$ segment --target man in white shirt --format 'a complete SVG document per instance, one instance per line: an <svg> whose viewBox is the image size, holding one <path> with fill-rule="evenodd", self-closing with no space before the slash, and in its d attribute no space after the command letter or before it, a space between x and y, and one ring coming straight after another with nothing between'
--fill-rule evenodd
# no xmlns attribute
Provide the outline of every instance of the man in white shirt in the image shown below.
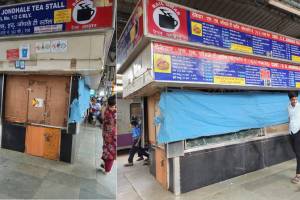
<svg viewBox="0 0 300 200"><path fill-rule="evenodd" d="M89 115L88 119L89 123L94 123L95 126L96 121L93 121L93 117L94 117L100 121L101 124L100 116L101 118L100 113L101 115L101 106L99 102L98 104L95 97L93 97L90 103Z"/></svg>
<svg viewBox="0 0 300 200"><path fill-rule="evenodd" d="M296 175L291 181L296 184L300 182L300 106L298 102L298 94L295 92L290 92L289 94L290 104L288 105L289 123L289 130L290 134L291 142L292 147L296 155L297 165L296 171Z"/></svg>

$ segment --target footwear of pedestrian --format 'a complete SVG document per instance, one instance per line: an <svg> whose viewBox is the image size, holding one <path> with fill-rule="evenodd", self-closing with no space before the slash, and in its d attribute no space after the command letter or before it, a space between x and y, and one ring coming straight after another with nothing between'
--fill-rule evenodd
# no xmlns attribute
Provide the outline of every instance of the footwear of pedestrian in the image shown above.
<svg viewBox="0 0 300 200"><path fill-rule="evenodd" d="M99 169L105 176L107 173L105 170L104 164L101 164Z"/></svg>
<svg viewBox="0 0 300 200"><path fill-rule="evenodd" d="M145 159L143 157L139 157L137 160L137 161L141 161Z"/></svg>
<svg viewBox="0 0 300 200"><path fill-rule="evenodd" d="M290 181L295 184L296 184L300 183L300 176L297 176L297 175Z"/></svg>
<svg viewBox="0 0 300 200"><path fill-rule="evenodd" d="M124 167L128 167L133 166L133 163L128 163L124 164Z"/></svg>

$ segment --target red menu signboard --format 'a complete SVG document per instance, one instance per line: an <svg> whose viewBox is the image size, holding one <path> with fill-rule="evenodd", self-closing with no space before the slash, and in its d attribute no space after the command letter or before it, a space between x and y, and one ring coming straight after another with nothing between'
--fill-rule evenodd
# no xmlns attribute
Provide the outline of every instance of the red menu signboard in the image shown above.
<svg viewBox="0 0 300 200"><path fill-rule="evenodd" d="M99 28L110 27L112 26L113 14L113 0L96 0L92 1L88 0L68 0L67 7L68 5L68 9L72 10L72 15L70 23L66 23L66 31L82 30Z"/></svg>
<svg viewBox="0 0 300 200"><path fill-rule="evenodd" d="M187 18L187 14L185 9L178 7L168 3L155 0L149 0L147 9L148 13L148 32L154 35L161 36L169 38L181 40L188 41Z"/></svg>

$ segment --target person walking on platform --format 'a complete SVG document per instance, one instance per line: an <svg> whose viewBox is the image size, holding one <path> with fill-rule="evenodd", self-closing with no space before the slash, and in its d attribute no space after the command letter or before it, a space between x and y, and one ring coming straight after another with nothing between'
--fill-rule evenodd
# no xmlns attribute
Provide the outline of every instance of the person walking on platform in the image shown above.
<svg viewBox="0 0 300 200"><path fill-rule="evenodd" d="M132 130L131 130L133 142L132 148L130 150L129 154L128 163L124 165L126 167L133 166L133 159L135 154L138 153L139 157L138 161L143 160L143 156L147 157L147 159L145 161L147 162L149 158L149 154L142 148L141 147L141 131L136 120L132 120L134 121L131 121Z"/></svg>
<svg viewBox="0 0 300 200"><path fill-rule="evenodd" d="M103 148L102 159L104 162L104 164L101 164L101 170L105 173L103 174L109 173L113 165L113 163L116 158L116 96L112 96L108 98L107 104L108 104L104 111L103 128L103 134L102 132L103 140Z"/></svg>
<svg viewBox="0 0 300 200"><path fill-rule="evenodd" d="M289 96L289 98L290 102L288 106L289 124L289 129L291 144L296 156L297 165L296 170L296 175L291 181L291 182L296 184L300 182L300 106L298 102L298 93L294 92L290 92L288 96Z"/></svg>

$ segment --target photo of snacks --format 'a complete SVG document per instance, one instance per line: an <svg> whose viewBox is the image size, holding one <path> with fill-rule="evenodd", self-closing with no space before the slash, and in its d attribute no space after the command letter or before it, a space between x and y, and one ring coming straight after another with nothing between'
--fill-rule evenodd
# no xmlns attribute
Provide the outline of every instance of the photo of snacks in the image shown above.
<svg viewBox="0 0 300 200"><path fill-rule="evenodd" d="M192 20L191 25L192 33L193 35L202 36L202 24L201 23L193 22Z"/></svg>
<svg viewBox="0 0 300 200"><path fill-rule="evenodd" d="M154 70L155 72L164 73L171 73L171 56L169 55L158 54L154 54Z"/></svg>

